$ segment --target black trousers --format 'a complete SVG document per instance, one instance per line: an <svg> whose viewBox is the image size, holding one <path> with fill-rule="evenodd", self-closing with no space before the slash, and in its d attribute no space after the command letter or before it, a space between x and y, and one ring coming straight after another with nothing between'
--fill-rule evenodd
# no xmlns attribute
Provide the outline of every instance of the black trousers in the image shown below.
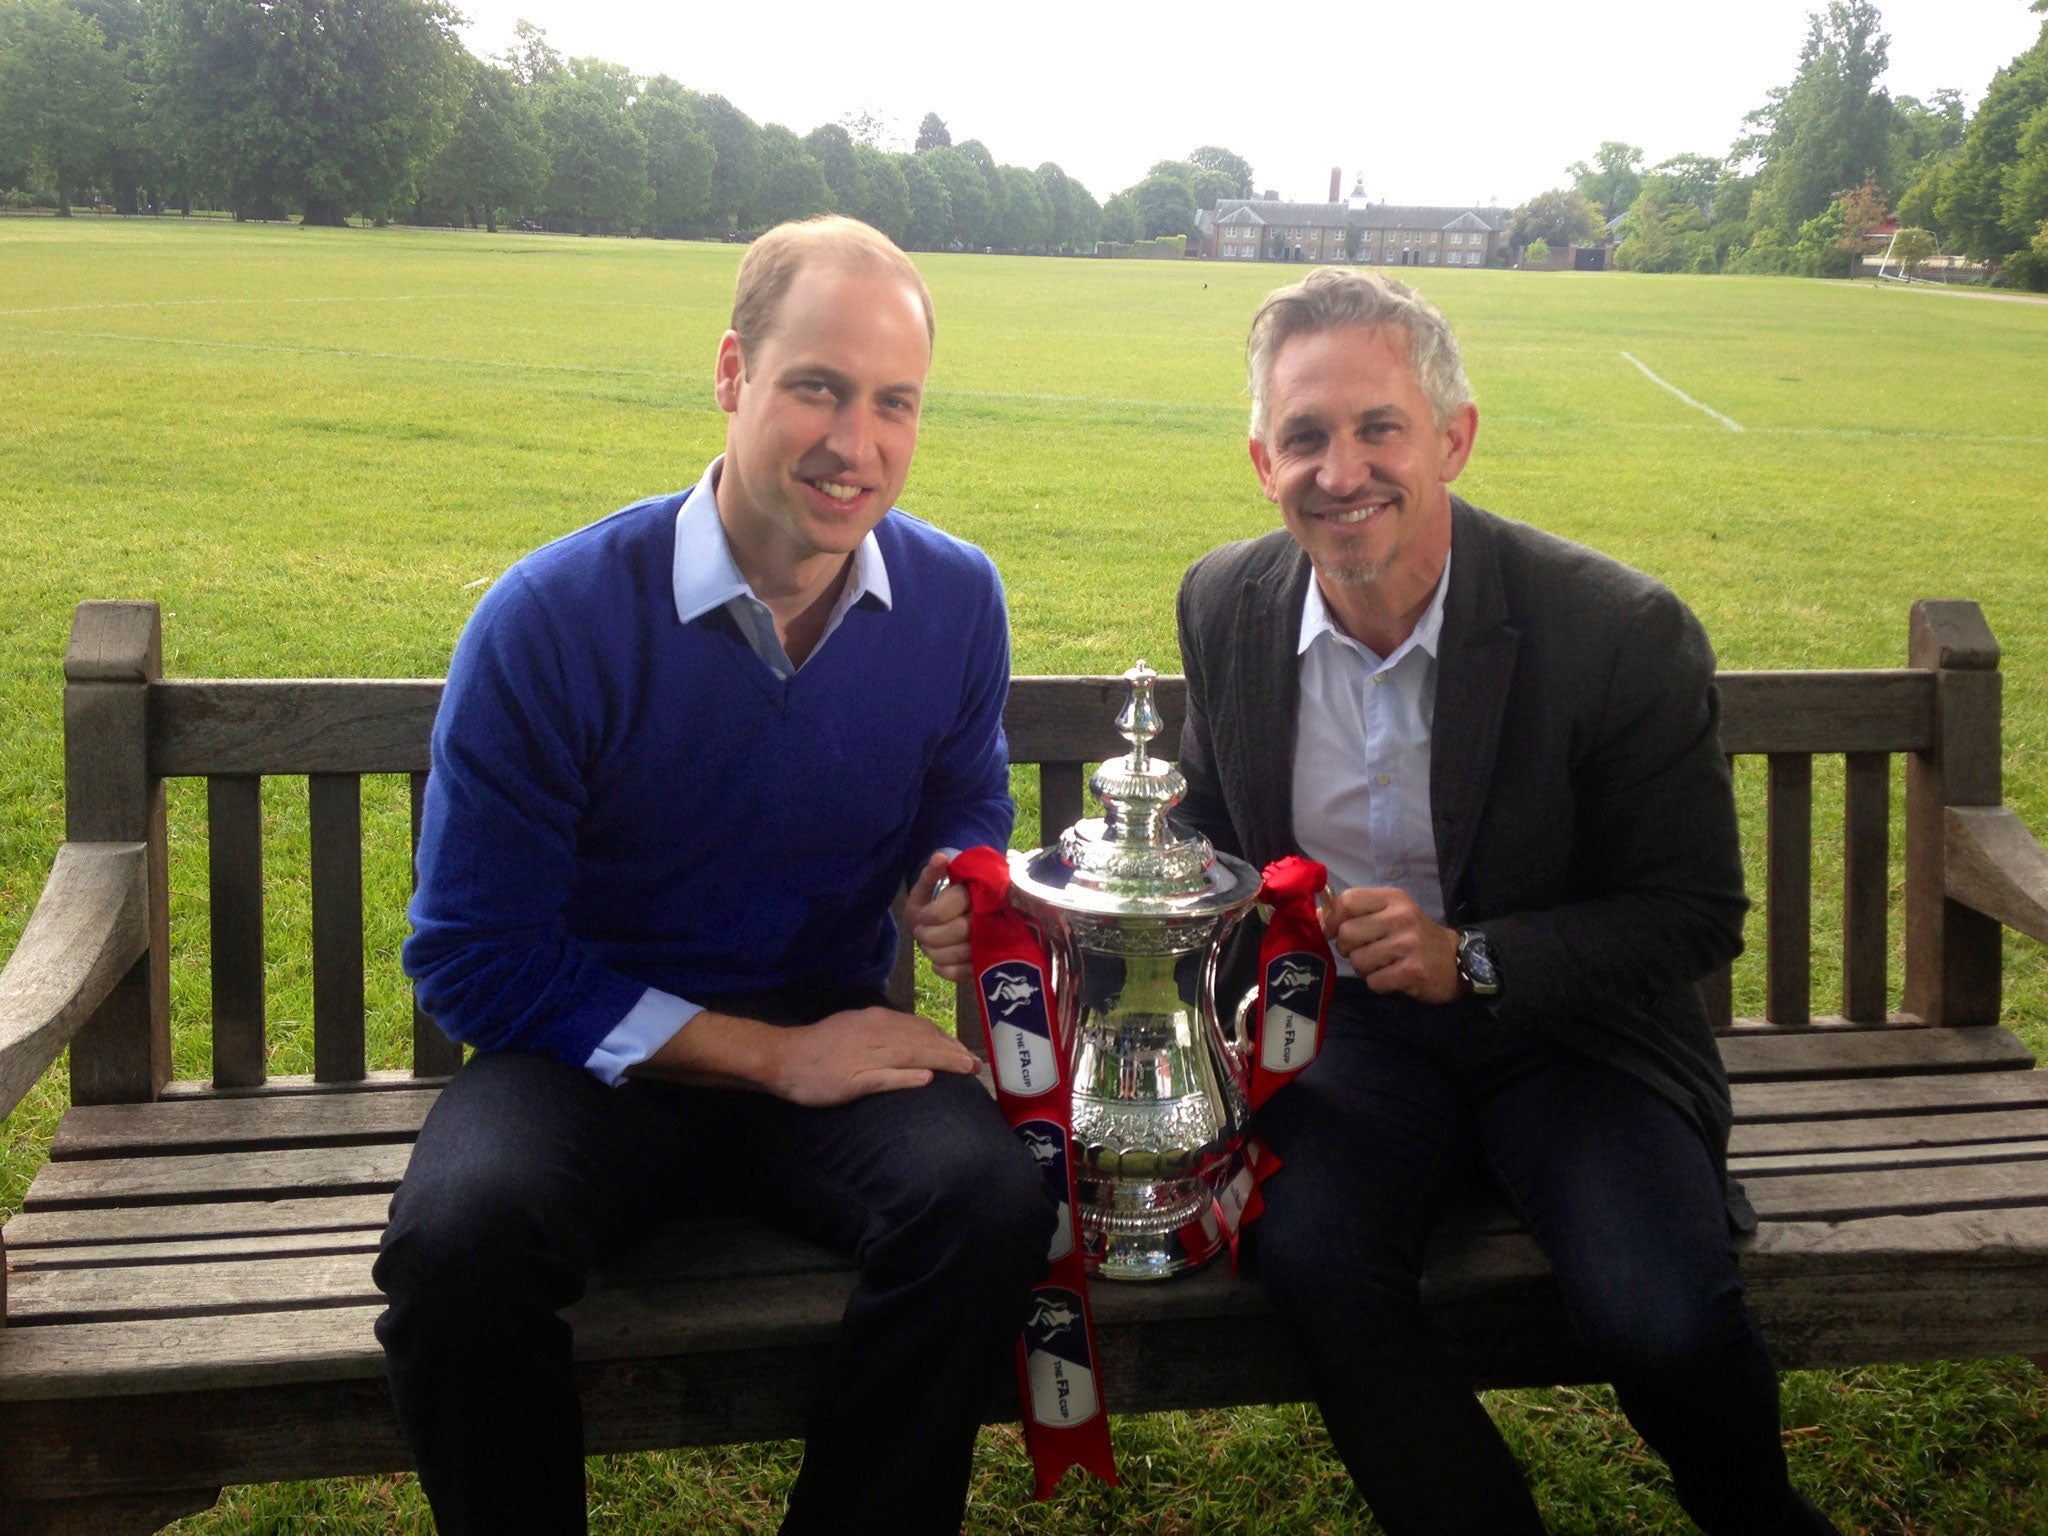
<svg viewBox="0 0 2048 1536"><path fill-rule="evenodd" d="M950 1533L960 1529L975 1433L1007 1371L1032 1284L1042 1273L1055 1215L1036 1165L975 1079L945 1075L924 1088L877 1094L829 1109L804 1109L763 1094L634 1081L610 1089L582 1069L535 1055L501 1053L476 1057L459 1071L428 1117L396 1196L375 1274L390 1303L378 1323L400 1422L440 1529L447 1535L585 1532L584 1443L565 1307L578 1298L592 1265L629 1247L667 1214L692 1205L747 1210L852 1254L859 1271L782 1530L788 1533ZM813 994L744 1000L756 1017L818 1016L879 997Z"/></svg>
<svg viewBox="0 0 2048 1536"><path fill-rule="evenodd" d="M1746 1306L1730 1245L1723 1189L1701 1134L1687 1116L1634 1078L1521 1033L1510 1039L1475 1005L1432 1006L1376 995L1351 979L1340 981L1320 1059L1262 1111L1257 1128L1284 1164L1265 1189L1268 1210L1256 1229L1264 1282L1301 1339L1330 1437L1389 1536L1524 1536L1544 1530L1518 1466L1420 1308L1419 1279L1425 1244L1451 1178L1477 1151L1552 1262L1578 1336L1602 1359L1630 1421L1670 1466L1680 1502L1708 1536L1771 1536L1833 1529L1790 1487L1781 1445L1776 1374Z"/></svg>

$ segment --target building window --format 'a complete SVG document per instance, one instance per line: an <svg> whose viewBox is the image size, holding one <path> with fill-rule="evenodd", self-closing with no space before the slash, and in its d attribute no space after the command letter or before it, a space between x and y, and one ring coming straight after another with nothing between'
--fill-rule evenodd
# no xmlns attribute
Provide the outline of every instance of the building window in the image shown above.
<svg viewBox="0 0 2048 1536"><path fill-rule="evenodd" d="M1437 259L1437 252L1434 250L1430 250L1427 255L1427 260L1429 264L1435 264Z"/></svg>

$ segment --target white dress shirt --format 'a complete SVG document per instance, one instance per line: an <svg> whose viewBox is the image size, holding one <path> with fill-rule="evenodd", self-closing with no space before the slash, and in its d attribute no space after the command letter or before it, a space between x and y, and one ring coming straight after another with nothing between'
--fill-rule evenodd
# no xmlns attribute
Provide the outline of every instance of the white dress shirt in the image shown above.
<svg viewBox="0 0 2048 1536"><path fill-rule="evenodd" d="M736 564L718 512L716 490L723 457L711 461L697 487L677 514L672 580L678 620L687 624L723 607L760 660L784 680L797 672L777 634L771 610L753 591ZM587 1059L585 1066L607 1084L618 1085L629 1067L649 1058L703 1009L698 1005L650 986ZM891 606L891 589L879 542L871 530L855 551L847 579L812 655L822 648L855 604L868 597L884 608Z"/></svg>
<svg viewBox="0 0 2048 1536"><path fill-rule="evenodd" d="M1333 888L1394 887L1405 892L1436 922L1445 916L1431 813L1429 782L1439 640L1449 576L1449 558L1429 603L1408 639L1384 658L1338 628L1315 579L1309 581L1298 642L1300 692L1292 790L1294 832L1303 853L1327 866ZM1346 960L1337 958L1338 974L1354 975Z"/></svg>

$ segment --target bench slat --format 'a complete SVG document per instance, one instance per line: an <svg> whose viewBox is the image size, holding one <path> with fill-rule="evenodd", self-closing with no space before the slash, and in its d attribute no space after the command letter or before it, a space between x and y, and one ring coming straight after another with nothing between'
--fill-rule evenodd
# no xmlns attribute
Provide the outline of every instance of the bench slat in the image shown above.
<svg viewBox="0 0 2048 1536"><path fill-rule="evenodd" d="M332 1147L305 1147L160 1158L86 1159L46 1164L33 1181L23 1205L26 1212L69 1208L276 1199L318 1194L389 1194L402 1174L412 1151L409 1143Z"/></svg>
<svg viewBox="0 0 2048 1536"><path fill-rule="evenodd" d="M1812 1147L1790 1151L1742 1155L1730 1158L1729 1173L1748 1184L1757 1179L1813 1172L1848 1172L1865 1170L1963 1166L1987 1162L2021 1162L2048 1158L2048 1138L1955 1143L1955 1142L1852 1148Z"/></svg>
<svg viewBox="0 0 2048 1536"><path fill-rule="evenodd" d="M209 912L211 948L213 1076L215 1081L230 1086L260 1086L267 1074L261 779L250 774L212 777L208 783Z"/></svg>
<svg viewBox="0 0 2048 1536"><path fill-rule="evenodd" d="M2048 1140L2048 1107L1826 1120L1810 1119L1760 1124L1736 1124L1730 1142L1730 1157L1748 1157L1820 1150L1840 1152L1894 1147L1962 1147L1973 1143Z"/></svg>
<svg viewBox="0 0 2048 1536"><path fill-rule="evenodd" d="M1879 1022L1887 1016L1887 986L1891 759L1883 753L1849 753L1845 761L1842 1015L1853 1022Z"/></svg>
<svg viewBox="0 0 2048 1536"><path fill-rule="evenodd" d="M254 1313L377 1303L383 1298L370 1279L374 1253L349 1253L88 1268L20 1269L10 1276L8 1331L40 1325Z"/></svg>
<svg viewBox="0 0 2048 1536"><path fill-rule="evenodd" d="M90 1243L141 1243L273 1233L323 1233L363 1229L381 1231L388 1215L389 1194L371 1194L210 1203L25 1211L6 1223L5 1238L9 1254L18 1256L31 1248Z"/></svg>
<svg viewBox="0 0 2048 1536"><path fill-rule="evenodd" d="M76 1106L66 1111L52 1140L50 1160L257 1150L282 1147L359 1144L412 1139L439 1095L435 1088L406 1092L207 1099L118 1106Z"/></svg>
<svg viewBox="0 0 2048 1536"><path fill-rule="evenodd" d="M2048 1072L1999 1071L1946 1073L1884 1078L1859 1078L1831 1081L1741 1082L1731 1086L1737 1124L1864 1117L1873 1115L1954 1112L1991 1108L2048 1105Z"/></svg>
<svg viewBox="0 0 2048 1536"><path fill-rule="evenodd" d="M415 985L412 989L413 1001L413 1074L420 1079L451 1076L462 1063L462 1046L443 1032L420 1006ZM428 774L416 771L408 778L411 888L416 891L418 880L418 855Z"/></svg>
<svg viewBox="0 0 2048 1536"><path fill-rule="evenodd" d="M266 1234L157 1242L102 1243L17 1249L9 1258L13 1271L132 1266L146 1268L160 1264L288 1257L301 1255L375 1252L383 1232L380 1225L325 1233Z"/></svg>
<svg viewBox="0 0 2048 1536"><path fill-rule="evenodd" d="M1764 1035L1731 1035L1719 1037L1720 1050L1732 1081L1742 1082L1891 1075L2032 1068L2034 1057L2022 1041L2001 1025L1871 1030L1823 1030Z"/></svg>
<svg viewBox="0 0 2048 1536"><path fill-rule="evenodd" d="M314 1077L330 1083L360 1081L366 1070L364 1026L364 945L360 778L355 774L320 774L309 777L311 899L313 930Z"/></svg>
<svg viewBox="0 0 2048 1536"><path fill-rule="evenodd" d="M1768 757L1767 818L1767 893L1766 1018L1774 1024L1804 1024L1810 1020L1812 799L1812 761L1809 755L1775 752Z"/></svg>
<svg viewBox="0 0 2048 1536"><path fill-rule="evenodd" d="M1744 1178L1744 1187L1759 1216L1766 1221L1832 1221L1865 1219L1882 1215L2048 1205L2048 1162L2030 1161L2018 1163L1947 1166L1931 1168L1802 1173Z"/></svg>

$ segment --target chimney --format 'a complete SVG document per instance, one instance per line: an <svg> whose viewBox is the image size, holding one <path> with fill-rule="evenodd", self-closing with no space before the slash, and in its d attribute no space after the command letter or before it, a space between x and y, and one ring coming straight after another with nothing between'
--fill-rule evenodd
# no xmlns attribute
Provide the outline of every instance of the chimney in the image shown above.
<svg viewBox="0 0 2048 1536"><path fill-rule="evenodd" d="M1330 177L1329 194L1328 201L1333 204L1340 202L1341 190L1341 167L1332 167Z"/></svg>

